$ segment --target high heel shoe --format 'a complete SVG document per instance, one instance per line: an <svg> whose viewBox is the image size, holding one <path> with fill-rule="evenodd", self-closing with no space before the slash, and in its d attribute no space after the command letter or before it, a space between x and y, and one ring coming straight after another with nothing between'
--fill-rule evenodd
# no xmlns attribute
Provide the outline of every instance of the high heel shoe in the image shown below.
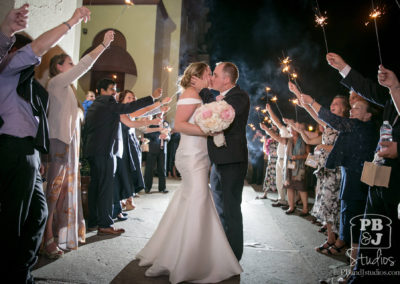
<svg viewBox="0 0 400 284"><path fill-rule="evenodd" d="M44 245L44 247L42 251L42 252L47 258L52 259L58 259L64 255L64 252L60 249L59 249L57 245L54 241L54 238L50 238ZM48 251L48 247L54 243L56 247L57 248L51 251Z"/></svg>

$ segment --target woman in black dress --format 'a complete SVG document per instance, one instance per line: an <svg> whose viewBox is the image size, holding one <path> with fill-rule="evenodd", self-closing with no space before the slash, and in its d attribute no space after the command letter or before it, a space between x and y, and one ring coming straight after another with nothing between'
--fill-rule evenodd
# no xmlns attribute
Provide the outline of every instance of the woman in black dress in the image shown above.
<svg viewBox="0 0 400 284"><path fill-rule="evenodd" d="M126 220L126 216L122 214L121 200L126 199L126 210L132 210L136 207L133 202L133 196L144 188L144 181L141 170L141 163L142 155L139 143L135 133L135 128L150 125L157 125L161 123L161 119L134 121L130 114L123 114L120 118L121 122L123 145L123 149L124 149L122 158L117 158L117 168L114 181L114 204L113 217L119 220ZM129 90L125 90L119 94L118 102L125 104L137 100L133 92Z"/></svg>

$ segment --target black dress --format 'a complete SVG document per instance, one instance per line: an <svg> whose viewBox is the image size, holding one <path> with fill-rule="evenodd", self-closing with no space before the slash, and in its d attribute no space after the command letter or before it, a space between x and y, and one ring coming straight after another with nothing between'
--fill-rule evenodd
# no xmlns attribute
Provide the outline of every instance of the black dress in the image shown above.
<svg viewBox="0 0 400 284"><path fill-rule="evenodd" d="M115 176L115 186L116 188L115 193L114 200L117 201L131 197L133 194L138 192L144 188L144 181L141 170L141 152L138 140L137 140L134 129L132 129L123 124L122 125L122 129L123 145L124 149L123 153L122 158L117 158L117 170Z"/></svg>

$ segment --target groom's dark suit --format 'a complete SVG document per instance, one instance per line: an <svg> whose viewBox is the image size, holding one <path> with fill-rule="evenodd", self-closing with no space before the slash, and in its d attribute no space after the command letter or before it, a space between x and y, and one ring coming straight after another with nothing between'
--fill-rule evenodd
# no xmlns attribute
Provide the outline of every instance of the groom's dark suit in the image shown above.
<svg viewBox="0 0 400 284"><path fill-rule="evenodd" d="M214 144L212 136L208 137L208 150L210 159L213 164L210 177L211 186L216 207L228 239L234 253L238 260L240 260L243 252L243 228L241 208L242 194L245 176L247 171L248 157L246 134L246 128L250 105L248 94L237 85L233 88L225 95L224 100L234 108L235 112L235 118L229 128L224 131L224 135L226 140L226 146L218 147ZM209 89L204 89L199 93L204 103L209 103L216 100Z"/></svg>

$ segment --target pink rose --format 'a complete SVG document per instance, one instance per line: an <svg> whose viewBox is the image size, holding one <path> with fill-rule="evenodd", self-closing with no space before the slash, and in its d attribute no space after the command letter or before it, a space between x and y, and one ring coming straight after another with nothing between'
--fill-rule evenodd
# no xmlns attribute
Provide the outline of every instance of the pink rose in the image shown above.
<svg viewBox="0 0 400 284"><path fill-rule="evenodd" d="M220 113L220 116L223 120L228 121L232 120L234 116L234 112L232 108L228 108L224 110Z"/></svg>
<svg viewBox="0 0 400 284"><path fill-rule="evenodd" d="M207 119L211 117L212 115L212 111L208 109L204 110L202 113L202 117L203 119Z"/></svg>

